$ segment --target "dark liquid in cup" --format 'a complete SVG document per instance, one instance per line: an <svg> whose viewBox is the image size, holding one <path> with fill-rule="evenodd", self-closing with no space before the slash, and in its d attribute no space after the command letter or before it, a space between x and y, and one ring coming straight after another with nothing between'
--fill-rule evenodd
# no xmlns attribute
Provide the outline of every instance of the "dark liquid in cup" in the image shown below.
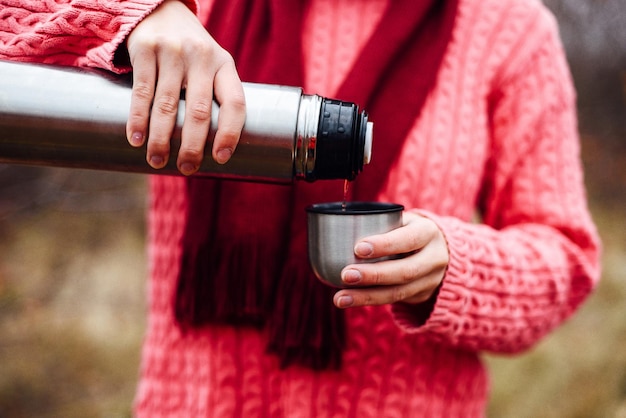
<svg viewBox="0 0 626 418"><path fill-rule="evenodd" d="M403 210L403 206L398 204L382 202L364 202L358 201L340 202L334 202L322 203L311 205L306 208L307 212L314 213L342 215L363 215L401 211Z"/></svg>

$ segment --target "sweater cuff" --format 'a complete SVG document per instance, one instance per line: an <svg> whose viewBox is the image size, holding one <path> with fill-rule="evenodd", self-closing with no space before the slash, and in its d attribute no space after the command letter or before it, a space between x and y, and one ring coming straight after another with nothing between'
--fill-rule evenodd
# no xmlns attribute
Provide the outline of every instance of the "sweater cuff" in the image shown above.
<svg viewBox="0 0 626 418"><path fill-rule="evenodd" d="M391 312L396 324L406 332L411 333L431 333L441 335L446 335L446 339L453 341L461 322L457 319L462 317L468 299L468 291L464 285L465 279L470 273L470 264L468 260L469 244L461 230L463 222L457 219L448 217L441 217L427 211L420 210L417 213L434 221L442 232L447 243L449 254L449 262L442 282L433 296L427 301L417 305L398 303L391 305Z"/></svg>

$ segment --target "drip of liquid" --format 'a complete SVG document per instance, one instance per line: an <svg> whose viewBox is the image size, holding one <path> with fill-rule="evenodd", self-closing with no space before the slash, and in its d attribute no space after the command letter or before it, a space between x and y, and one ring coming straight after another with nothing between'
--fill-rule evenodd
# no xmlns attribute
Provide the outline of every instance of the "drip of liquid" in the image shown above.
<svg viewBox="0 0 626 418"><path fill-rule="evenodd" d="M349 180L345 179L344 182L343 192L342 211L346 211L348 197L350 182Z"/></svg>

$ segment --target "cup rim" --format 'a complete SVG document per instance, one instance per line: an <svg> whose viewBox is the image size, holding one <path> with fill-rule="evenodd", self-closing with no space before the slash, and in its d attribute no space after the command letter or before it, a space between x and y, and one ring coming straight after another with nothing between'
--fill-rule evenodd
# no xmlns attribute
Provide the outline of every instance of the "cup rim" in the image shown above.
<svg viewBox="0 0 626 418"><path fill-rule="evenodd" d="M331 202L312 204L305 208L308 213L339 215L365 215L391 213L404 210L404 206L399 204L389 202L363 201L353 201L343 202L340 201L336 202Z"/></svg>

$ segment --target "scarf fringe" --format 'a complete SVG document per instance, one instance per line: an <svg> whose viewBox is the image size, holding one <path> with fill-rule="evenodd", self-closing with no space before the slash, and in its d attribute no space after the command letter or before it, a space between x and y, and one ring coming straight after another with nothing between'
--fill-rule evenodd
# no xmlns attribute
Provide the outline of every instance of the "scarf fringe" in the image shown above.
<svg viewBox="0 0 626 418"><path fill-rule="evenodd" d="M309 269L308 260L297 265L292 260L284 269L277 289L275 307L268 322L268 331L269 337L268 352L278 355L281 361L281 367L285 368L292 364L298 364L317 370L332 368L340 369L342 361L342 354L346 344L345 313L330 302L336 289L331 288L318 281Z"/></svg>
<svg viewBox="0 0 626 418"><path fill-rule="evenodd" d="M187 248L183 255L175 302L175 317L182 329L214 323L260 327L266 326L268 335L268 352L278 355L282 368L297 364L317 370L341 367L343 351L346 345L344 312L330 303L336 290L319 282L311 272L307 260L297 264L293 259L288 262L281 275L275 274L276 266L269 266L270 255L263 253L262 248L247 244L227 245L222 244L218 247L210 244Z"/></svg>
<svg viewBox="0 0 626 418"><path fill-rule="evenodd" d="M275 288L276 266L267 265L276 254L264 254L263 249L251 244L239 243L229 245L221 241L218 245L200 245L193 248L187 248L183 255L175 305L175 317L181 326L197 326L209 323L223 323L235 325L251 325L259 328L264 324Z"/></svg>

